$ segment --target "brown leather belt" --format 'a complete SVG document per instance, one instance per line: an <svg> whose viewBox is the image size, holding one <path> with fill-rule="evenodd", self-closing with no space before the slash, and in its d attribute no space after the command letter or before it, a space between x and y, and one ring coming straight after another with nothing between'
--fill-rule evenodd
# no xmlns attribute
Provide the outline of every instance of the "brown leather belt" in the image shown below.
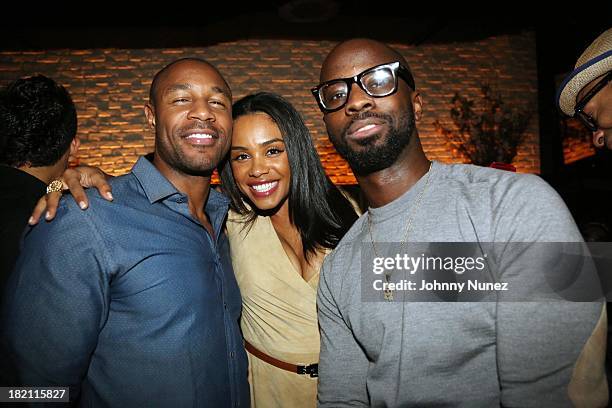
<svg viewBox="0 0 612 408"><path fill-rule="evenodd" d="M245 347L247 351L256 357L272 365L285 370L288 371L299 374L307 374L314 378L318 377L318 364L302 365L297 365L289 363L282 361L270 356L259 350L245 340Z"/></svg>

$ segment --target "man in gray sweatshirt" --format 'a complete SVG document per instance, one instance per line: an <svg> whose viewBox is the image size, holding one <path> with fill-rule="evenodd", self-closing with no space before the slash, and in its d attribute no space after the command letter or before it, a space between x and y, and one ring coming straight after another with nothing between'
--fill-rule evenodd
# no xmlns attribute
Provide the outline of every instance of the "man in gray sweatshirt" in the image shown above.
<svg viewBox="0 0 612 408"><path fill-rule="evenodd" d="M488 301L443 302L444 296L425 299L412 296L424 282L407 283L410 279L398 279L401 257L416 243L507 243L582 242L581 236L565 204L552 188L538 177L467 165L446 165L426 159L415 127L422 119L423 103L404 57L385 44L358 38L340 43L328 55L321 68L321 84L312 90L322 111L330 140L350 165L370 206L325 261L320 276L318 299L321 346L318 398L320 407L367 406L463 406L476 407L507 406L606 406L608 396L603 366L605 347L605 312L603 301L577 302L559 300L531 302L530 285L540 278L527 273L556 264L550 253L533 257L532 246L492 245L494 259L485 259L500 283L523 287L504 294L502 287L481 293ZM371 266L365 252L394 265L384 264L392 273L382 275ZM397 257L381 258L380 254L389 252L384 243L396 243ZM411 278L404 265L403 278ZM547 278L557 272L548 267ZM486 258L486 249L478 254Z"/></svg>

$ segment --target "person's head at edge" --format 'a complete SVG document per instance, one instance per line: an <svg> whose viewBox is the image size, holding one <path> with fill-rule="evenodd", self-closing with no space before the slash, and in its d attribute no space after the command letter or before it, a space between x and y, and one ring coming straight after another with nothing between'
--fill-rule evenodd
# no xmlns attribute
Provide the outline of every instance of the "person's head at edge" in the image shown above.
<svg viewBox="0 0 612 408"><path fill-rule="evenodd" d="M204 60L193 58L185 58L174 61L166 66L155 75L150 88L149 102L145 107L145 113L149 125L155 132L155 149L153 161L158 170L174 183L181 179L196 177L205 177L209 181L212 173L229 149L232 130L231 106L232 98L230 89L226 81L215 67Z"/></svg>
<svg viewBox="0 0 612 408"><path fill-rule="evenodd" d="M47 184L59 177L68 166L69 156L77 151L80 142L76 136L77 128L77 116L75 106L67 90L53 80L41 74L15 80L0 91L0 164L16 168L28 173Z"/></svg>
<svg viewBox="0 0 612 408"><path fill-rule="evenodd" d="M334 247L356 218L354 210L326 176L309 132L299 113L288 101L276 94L263 92L246 96L233 105L234 128L231 151L221 170L222 189L230 197L232 210L247 216L247 226L259 215L273 216L281 210L288 211L290 222L299 229L306 258L318 249Z"/></svg>
<svg viewBox="0 0 612 408"><path fill-rule="evenodd" d="M593 145L600 148L605 147L612 150L612 27L598 36L585 50L578 59L572 72L565 77L557 92L557 104L559 108L565 115L578 118L592 134Z"/></svg>
<svg viewBox="0 0 612 408"><path fill-rule="evenodd" d="M370 96L356 83L351 83L345 105L332 112L323 112L323 117L330 140L342 157L346 159L353 170L371 206L383 205L400 195L419 179L427 170L429 163L423 151L415 124L422 120L422 99L418 92L410 87L405 75L396 75L398 85L394 93L380 97ZM324 61L321 69L320 82L324 83L336 79L352 77L377 66L398 61L409 73L410 69L404 57L386 44L370 39L352 39L340 43L330 52ZM383 193L384 180L393 180L393 187Z"/></svg>

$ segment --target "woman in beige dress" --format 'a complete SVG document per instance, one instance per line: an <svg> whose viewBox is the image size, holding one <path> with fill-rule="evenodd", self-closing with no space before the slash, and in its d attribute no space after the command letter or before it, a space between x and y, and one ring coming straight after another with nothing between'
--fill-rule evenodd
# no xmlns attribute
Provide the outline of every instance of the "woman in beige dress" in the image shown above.
<svg viewBox="0 0 612 408"><path fill-rule="evenodd" d="M227 162L221 171L222 188L232 201L227 227L233 266L241 292L243 304L241 323L249 360L249 377L252 407L316 407L316 374L319 352L319 334L316 311L316 294L320 268L323 258L337 243L357 217L352 205L326 177L310 135L298 112L282 97L269 93L257 93L240 100L233 105L234 125L231 148Z"/></svg>

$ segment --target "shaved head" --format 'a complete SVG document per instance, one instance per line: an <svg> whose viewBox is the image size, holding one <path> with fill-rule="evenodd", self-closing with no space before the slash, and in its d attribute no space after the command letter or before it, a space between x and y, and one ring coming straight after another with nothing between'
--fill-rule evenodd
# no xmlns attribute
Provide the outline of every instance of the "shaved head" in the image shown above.
<svg viewBox="0 0 612 408"><path fill-rule="evenodd" d="M406 59L398 52L389 46L381 42L375 40L363 38L357 38L344 41L336 45L328 55L322 65L320 77L321 83L329 79L329 72L330 68L345 65L349 65L354 62L356 66L365 61L365 65L373 66L394 61L398 61L407 68L410 69Z"/></svg>

